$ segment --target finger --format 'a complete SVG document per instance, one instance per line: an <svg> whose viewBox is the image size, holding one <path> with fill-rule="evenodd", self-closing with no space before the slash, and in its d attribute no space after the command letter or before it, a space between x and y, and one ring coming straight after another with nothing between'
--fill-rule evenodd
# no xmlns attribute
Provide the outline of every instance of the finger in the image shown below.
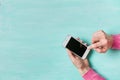
<svg viewBox="0 0 120 80"><path fill-rule="evenodd" d="M98 48L100 47L93 49L100 53L105 53L107 51L107 47Z"/></svg>
<svg viewBox="0 0 120 80"><path fill-rule="evenodd" d="M87 59L84 59L85 64L88 64L89 66L89 63Z"/></svg>
<svg viewBox="0 0 120 80"><path fill-rule="evenodd" d="M98 35L99 31L98 31L94 33L92 37L92 43L95 43L99 41L99 39Z"/></svg>
<svg viewBox="0 0 120 80"><path fill-rule="evenodd" d="M105 53L107 51L107 47L104 47L101 49L101 53Z"/></svg>
<svg viewBox="0 0 120 80"><path fill-rule="evenodd" d="M67 49L68 54L71 56L76 56L71 52L73 51L71 51Z"/></svg>
<svg viewBox="0 0 120 80"><path fill-rule="evenodd" d="M67 52L71 60L73 61L75 57L71 51L67 49Z"/></svg>
<svg viewBox="0 0 120 80"><path fill-rule="evenodd" d="M75 39L79 40L78 41L82 43L83 42L79 37Z"/></svg>
<svg viewBox="0 0 120 80"><path fill-rule="evenodd" d="M76 54L75 59L78 60L83 60L78 56Z"/></svg>
<svg viewBox="0 0 120 80"><path fill-rule="evenodd" d="M100 38L104 37L105 34L103 30L100 30L96 32L93 34L92 41L92 43L95 43L99 41L100 39Z"/></svg>
<svg viewBox="0 0 120 80"><path fill-rule="evenodd" d="M95 48L94 50L100 53L103 51L99 48Z"/></svg>
<svg viewBox="0 0 120 80"><path fill-rule="evenodd" d="M99 38L97 36L93 36L92 40L92 44L93 43L99 42Z"/></svg>
<svg viewBox="0 0 120 80"><path fill-rule="evenodd" d="M101 42L96 42L98 43L95 43L89 46L88 49L94 49L98 47L101 47L101 45L102 47Z"/></svg>
<svg viewBox="0 0 120 80"><path fill-rule="evenodd" d="M75 39L80 40L80 38L78 37Z"/></svg>
<svg viewBox="0 0 120 80"><path fill-rule="evenodd" d="M76 57L78 56L76 55L71 51L67 49L68 54L69 54L75 58Z"/></svg>
<svg viewBox="0 0 120 80"><path fill-rule="evenodd" d="M86 46L87 46L87 43L83 43L82 39L81 41L79 37L75 39L79 40L78 41L82 43Z"/></svg>

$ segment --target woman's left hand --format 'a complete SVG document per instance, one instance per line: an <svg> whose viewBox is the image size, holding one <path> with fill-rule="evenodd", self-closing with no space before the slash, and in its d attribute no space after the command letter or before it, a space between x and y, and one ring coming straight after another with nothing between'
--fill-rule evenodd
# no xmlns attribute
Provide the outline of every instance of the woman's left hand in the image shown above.
<svg viewBox="0 0 120 80"><path fill-rule="evenodd" d="M74 64L81 74L82 75L83 75L90 69L89 64L87 59L82 59L73 53L69 50L67 50L69 56L73 64Z"/></svg>

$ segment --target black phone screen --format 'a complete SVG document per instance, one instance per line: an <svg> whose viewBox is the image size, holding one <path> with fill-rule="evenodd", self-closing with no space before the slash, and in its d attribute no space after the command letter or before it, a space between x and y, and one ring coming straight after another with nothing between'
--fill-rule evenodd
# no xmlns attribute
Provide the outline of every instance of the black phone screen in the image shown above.
<svg viewBox="0 0 120 80"><path fill-rule="evenodd" d="M71 38L66 46L66 48L67 48L81 57L83 56L87 48L87 47L82 44L78 41L72 37Z"/></svg>

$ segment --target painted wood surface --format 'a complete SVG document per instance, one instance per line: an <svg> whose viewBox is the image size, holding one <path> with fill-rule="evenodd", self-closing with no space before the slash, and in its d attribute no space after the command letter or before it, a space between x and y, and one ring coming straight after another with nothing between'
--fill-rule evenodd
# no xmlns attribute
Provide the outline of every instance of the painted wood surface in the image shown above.
<svg viewBox="0 0 120 80"><path fill-rule="evenodd" d="M73 65L69 59L69 58L65 50L62 46L62 44L67 34L71 34L75 37L79 37L83 40L85 41L89 44L91 44L91 42L92 34L98 30L102 29L103 30L109 34L116 34L120 33L120 0L1 0L0 3L0 80L83 80L76 68ZM103 76L108 80L120 80L120 51L114 50L110 50L105 54L99 54L93 50L93 51L90 52L89 59L91 65L97 72Z"/></svg>

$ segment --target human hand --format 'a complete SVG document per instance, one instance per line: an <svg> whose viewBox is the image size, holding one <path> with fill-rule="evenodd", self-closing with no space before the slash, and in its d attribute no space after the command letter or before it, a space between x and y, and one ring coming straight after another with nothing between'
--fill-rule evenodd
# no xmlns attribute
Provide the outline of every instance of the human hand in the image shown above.
<svg viewBox="0 0 120 80"><path fill-rule="evenodd" d="M92 41L92 45L91 45L87 48L92 49L93 49L100 53L105 53L108 49L112 47L113 40L111 35L106 34L104 31L100 30L98 31L93 34Z"/></svg>
<svg viewBox="0 0 120 80"><path fill-rule="evenodd" d="M84 59L84 60L79 57L73 53L69 50L67 48L67 52L72 62L76 67L79 71L81 75L83 75L90 69L89 64L87 59Z"/></svg>

